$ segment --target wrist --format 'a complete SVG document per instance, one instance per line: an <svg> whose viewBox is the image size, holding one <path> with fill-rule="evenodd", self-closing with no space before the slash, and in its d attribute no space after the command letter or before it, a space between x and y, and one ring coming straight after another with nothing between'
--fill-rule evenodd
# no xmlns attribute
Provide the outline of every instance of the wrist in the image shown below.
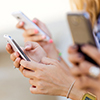
<svg viewBox="0 0 100 100"><path fill-rule="evenodd" d="M56 44L51 44L47 53L49 58L52 58L58 60L58 57L59 53L55 45Z"/></svg>
<svg viewBox="0 0 100 100"><path fill-rule="evenodd" d="M85 93L85 92L82 91L77 89L74 87L73 88L71 92L70 97L70 98L74 100L82 100L82 98Z"/></svg>
<svg viewBox="0 0 100 100"><path fill-rule="evenodd" d="M73 100L82 100L82 98L85 93L85 92L82 91L77 89L73 86L73 87L70 93L69 98L71 98ZM64 88L63 89L63 90L61 94L61 96L62 96L66 97L68 93L68 91L70 87L71 86Z"/></svg>

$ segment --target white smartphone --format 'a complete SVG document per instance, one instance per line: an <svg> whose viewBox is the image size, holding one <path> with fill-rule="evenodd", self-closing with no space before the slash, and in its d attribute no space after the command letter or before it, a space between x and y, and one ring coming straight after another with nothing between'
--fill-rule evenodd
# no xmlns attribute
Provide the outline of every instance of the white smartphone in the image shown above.
<svg viewBox="0 0 100 100"><path fill-rule="evenodd" d="M50 40L50 37L43 31L34 23L23 13L20 11L16 11L18 12L13 12L12 15L19 21L23 21L25 23L24 26L25 29L37 29L41 35L45 35L46 37L45 41L46 39L46 41Z"/></svg>
<svg viewBox="0 0 100 100"><path fill-rule="evenodd" d="M29 61L31 60L25 55L25 54L20 47L15 41L15 40L10 37L12 36L4 35L4 37L7 41L8 42L9 42L15 52L16 50L24 60Z"/></svg>

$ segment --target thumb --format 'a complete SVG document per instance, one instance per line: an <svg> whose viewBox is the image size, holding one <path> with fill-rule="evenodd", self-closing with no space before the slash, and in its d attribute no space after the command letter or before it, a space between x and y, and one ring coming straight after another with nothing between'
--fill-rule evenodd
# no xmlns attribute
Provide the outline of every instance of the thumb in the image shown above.
<svg viewBox="0 0 100 100"><path fill-rule="evenodd" d="M36 48L40 45L38 43L29 41L25 43L25 50L31 50Z"/></svg>

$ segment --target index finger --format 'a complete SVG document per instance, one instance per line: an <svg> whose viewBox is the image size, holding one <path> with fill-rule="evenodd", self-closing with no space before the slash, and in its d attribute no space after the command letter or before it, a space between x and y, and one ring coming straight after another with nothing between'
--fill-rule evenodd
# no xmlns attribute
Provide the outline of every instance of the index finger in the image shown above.
<svg viewBox="0 0 100 100"><path fill-rule="evenodd" d="M6 49L9 54L12 54L14 51L10 44L9 43L6 45Z"/></svg>
<svg viewBox="0 0 100 100"><path fill-rule="evenodd" d="M38 63L34 61L29 61L21 60L20 65L21 63L21 67L22 66L25 68L36 71L38 69L44 65L39 63Z"/></svg>

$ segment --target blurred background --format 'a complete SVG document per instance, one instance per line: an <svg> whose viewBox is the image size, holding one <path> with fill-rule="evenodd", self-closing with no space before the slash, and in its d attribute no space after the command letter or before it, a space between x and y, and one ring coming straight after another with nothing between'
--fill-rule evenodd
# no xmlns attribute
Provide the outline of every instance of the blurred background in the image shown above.
<svg viewBox="0 0 100 100"><path fill-rule="evenodd" d="M69 29L66 18L66 13L70 11L70 7L69 0L2 0L0 3L0 100L41 100L62 100L67 98L61 97L50 96L40 95L34 95L30 93L29 88L30 87L28 79L24 78L18 70L13 69L13 63L10 59L10 57L7 53L5 49L6 43L5 39L3 37L4 34L7 34L11 36L17 41L20 46L22 46L24 45L24 41L22 36L23 30L20 30L16 28L16 25L18 21L10 14L15 11L19 11L19 10L26 14L30 19L37 18L46 24L52 35L54 41L57 47L62 53L62 55L66 62L68 63L67 58L67 49L68 47L72 42Z"/></svg>

